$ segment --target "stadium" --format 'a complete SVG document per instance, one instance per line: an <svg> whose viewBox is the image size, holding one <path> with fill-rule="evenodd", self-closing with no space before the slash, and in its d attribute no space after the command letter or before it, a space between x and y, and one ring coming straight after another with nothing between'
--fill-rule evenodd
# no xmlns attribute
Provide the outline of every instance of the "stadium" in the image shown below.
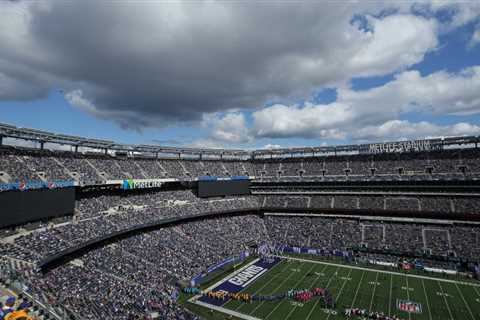
<svg viewBox="0 0 480 320"><path fill-rule="evenodd" d="M2 283L31 305L31 310L45 319L358 319L480 319L480 278L479 160L478 137L466 137L329 147L242 151L234 150L170 148L142 145L127 145L5 125L0 126L2 141L13 138L40 142L37 149L2 145L0 163L2 218L1 257ZM53 151L43 147L54 144L69 146L72 151ZM93 150L79 153L78 148Z"/></svg>
<svg viewBox="0 0 480 320"><path fill-rule="evenodd" d="M0 320L480 320L480 0L353 0L303 1L281 0L0 0Z"/></svg>

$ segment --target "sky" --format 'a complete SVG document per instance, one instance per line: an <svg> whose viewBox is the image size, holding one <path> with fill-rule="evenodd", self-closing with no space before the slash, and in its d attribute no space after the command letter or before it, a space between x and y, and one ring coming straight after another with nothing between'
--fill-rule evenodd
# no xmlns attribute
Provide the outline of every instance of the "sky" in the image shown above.
<svg viewBox="0 0 480 320"><path fill-rule="evenodd" d="M371 1L301 2L268 0L260 1L128 1L0 0L0 122L18 126L125 143L212 148L264 148L318 146L466 135L480 135L480 1Z"/></svg>

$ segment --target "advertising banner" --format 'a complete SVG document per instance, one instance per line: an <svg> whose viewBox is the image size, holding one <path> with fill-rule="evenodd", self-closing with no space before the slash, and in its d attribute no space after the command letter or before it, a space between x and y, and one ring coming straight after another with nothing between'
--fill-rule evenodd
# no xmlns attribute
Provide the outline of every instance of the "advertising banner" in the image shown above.
<svg viewBox="0 0 480 320"><path fill-rule="evenodd" d="M165 181L166 180L160 179L125 179L127 180L123 180L122 187L122 189L127 190L143 189L152 188L158 188L162 186Z"/></svg>
<svg viewBox="0 0 480 320"><path fill-rule="evenodd" d="M296 247L282 246L279 251L290 253L311 254L311 255L332 256L344 257L348 257L352 254L351 253L347 251L337 250L317 249L313 248L301 247Z"/></svg>
<svg viewBox="0 0 480 320"><path fill-rule="evenodd" d="M62 188L73 187L77 184L72 180L65 181L67 180L55 180L53 181L28 181L22 182L6 183L0 184L0 192L5 191L16 190L23 191L37 189L49 189Z"/></svg>

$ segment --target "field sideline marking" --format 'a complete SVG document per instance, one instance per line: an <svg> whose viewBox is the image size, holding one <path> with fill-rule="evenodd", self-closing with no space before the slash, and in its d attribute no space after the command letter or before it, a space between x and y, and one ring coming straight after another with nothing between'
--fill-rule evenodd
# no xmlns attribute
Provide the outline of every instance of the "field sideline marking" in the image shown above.
<svg viewBox="0 0 480 320"><path fill-rule="evenodd" d="M480 284L468 282L437 278L433 277L424 276L397 272L384 270L380 270L369 268L354 266L335 263L326 262L313 260L294 257L288 256L276 255L276 257L283 258L287 258L295 260L327 265L343 267L344 268L349 268L366 271L383 273L385 274L389 274L402 276L406 276L420 279L424 279L442 282L471 286L479 288Z"/></svg>
<svg viewBox="0 0 480 320"><path fill-rule="evenodd" d="M196 301L192 303L194 303L201 306L223 313L234 316L238 318L239 318L247 320L262 320L262 319L247 315L228 309L218 306L217 306L200 301Z"/></svg>

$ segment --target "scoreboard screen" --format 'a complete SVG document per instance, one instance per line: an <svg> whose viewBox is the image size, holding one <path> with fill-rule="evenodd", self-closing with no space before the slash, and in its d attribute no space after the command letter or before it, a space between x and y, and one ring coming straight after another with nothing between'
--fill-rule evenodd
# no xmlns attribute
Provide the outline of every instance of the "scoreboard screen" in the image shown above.
<svg viewBox="0 0 480 320"><path fill-rule="evenodd" d="M46 219L68 215L73 215L75 207L75 188L42 189L25 191L16 191L0 192L0 202L1 206L0 213L0 228L8 227Z"/></svg>
<svg viewBox="0 0 480 320"><path fill-rule="evenodd" d="M242 195L250 195L250 181L247 179L241 179L235 180L198 180L198 197L217 197L221 196Z"/></svg>

